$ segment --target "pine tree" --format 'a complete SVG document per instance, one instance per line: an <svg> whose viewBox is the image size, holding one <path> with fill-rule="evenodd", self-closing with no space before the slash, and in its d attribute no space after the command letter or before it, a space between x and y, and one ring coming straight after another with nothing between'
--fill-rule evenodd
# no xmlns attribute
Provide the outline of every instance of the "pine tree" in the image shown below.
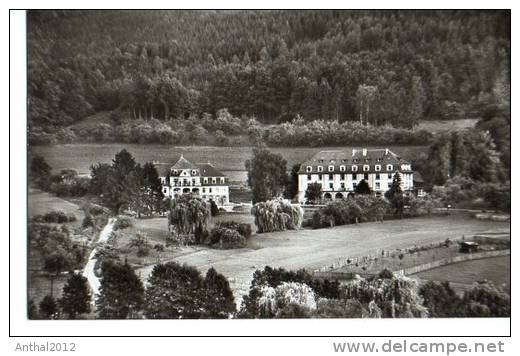
<svg viewBox="0 0 520 356"><path fill-rule="evenodd" d="M206 298L207 298L205 307L206 311L206 317L211 318L229 318L236 310L236 306L234 301L234 297L226 277L219 273L212 267L207 272L204 281L204 287L207 293Z"/></svg>
<svg viewBox="0 0 520 356"><path fill-rule="evenodd" d="M131 267L126 262L123 264L119 264L109 261L103 262L101 284L99 292L99 296L96 301L96 309L98 313L98 317L102 319L116 319L137 318L140 311L143 305L144 297L144 288L142 282Z"/></svg>
<svg viewBox="0 0 520 356"><path fill-rule="evenodd" d="M146 295L144 307L144 311L147 318L156 319L186 319L203 318L206 312L205 308L206 302L206 291L204 287L204 281L199 271L193 267L185 265L181 265L175 262L170 262L165 264L159 264L155 265L149 278L147 284Z"/></svg>
<svg viewBox="0 0 520 356"><path fill-rule="evenodd" d="M63 312L68 314L70 319L75 319L78 314L89 313L91 309L90 305L92 296L91 297L88 280L80 274L76 273L72 273L63 288L62 296L59 303Z"/></svg>
<svg viewBox="0 0 520 356"><path fill-rule="evenodd" d="M58 309L58 305L56 301L52 295L46 295L42 300L39 305L40 315L43 319L52 319L56 317L59 310Z"/></svg>
<svg viewBox="0 0 520 356"><path fill-rule="evenodd" d="M401 186L401 174L397 171L394 175L390 189L385 192L385 196L391 203L397 215L402 216L403 211L404 207L404 197Z"/></svg>

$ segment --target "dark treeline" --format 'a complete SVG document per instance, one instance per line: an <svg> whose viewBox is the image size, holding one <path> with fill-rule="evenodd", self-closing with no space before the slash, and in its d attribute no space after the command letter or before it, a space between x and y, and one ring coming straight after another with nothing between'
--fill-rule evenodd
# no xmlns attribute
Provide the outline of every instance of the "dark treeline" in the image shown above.
<svg viewBox="0 0 520 356"><path fill-rule="evenodd" d="M306 121L357 121L364 124L412 127L421 119L446 119L480 115L483 111L509 100L510 14L503 11L29 11L29 39L29 108L31 128L53 132L97 112L114 110L129 119L151 119L168 120L208 114L215 117L218 110L225 108L235 117L254 117L263 124L281 123L299 117Z"/></svg>

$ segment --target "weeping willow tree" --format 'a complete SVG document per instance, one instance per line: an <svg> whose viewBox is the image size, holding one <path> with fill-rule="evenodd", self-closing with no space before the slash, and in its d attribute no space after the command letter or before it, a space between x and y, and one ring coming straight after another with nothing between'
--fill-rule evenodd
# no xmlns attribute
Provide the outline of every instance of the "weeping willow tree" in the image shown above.
<svg viewBox="0 0 520 356"><path fill-rule="evenodd" d="M195 197L190 194L184 194L175 197L171 202L170 212L168 218L168 228L169 232L174 234L176 238L182 241L187 241L196 243L200 243L207 234L207 228L211 214L210 209L210 205L201 198Z"/></svg>
<svg viewBox="0 0 520 356"><path fill-rule="evenodd" d="M251 213L255 216L255 223L258 233L277 231L283 231L289 229L298 229L301 225L303 218L303 212L301 207L292 205L289 200L281 199L276 199L258 203L252 207Z"/></svg>
<svg viewBox="0 0 520 356"><path fill-rule="evenodd" d="M343 292L345 299L353 299L357 300L364 305L369 312L368 317L399 318L421 318L428 317L429 313L423 303L423 299L419 294L417 281L404 276L391 274L387 277L380 273L379 278L371 279L358 278L351 281L345 285Z"/></svg>

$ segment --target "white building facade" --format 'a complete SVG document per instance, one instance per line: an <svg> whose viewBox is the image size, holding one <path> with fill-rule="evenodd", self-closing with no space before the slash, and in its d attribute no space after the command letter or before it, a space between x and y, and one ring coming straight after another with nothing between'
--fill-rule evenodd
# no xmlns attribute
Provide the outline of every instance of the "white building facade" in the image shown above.
<svg viewBox="0 0 520 356"><path fill-rule="evenodd" d="M200 197L206 201L213 200L218 205L223 205L229 203L229 191L228 178L221 172L209 163L201 164L193 164L181 155L178 161L173 166L163 165L159 171L163 194L168 197L173 198L177 195L188 194L192 194Z"/></svg>
<svg viewBox="0 0 520 356"><path fill-rule="evenodd" d="M350 151L321 151L300 166L298 177L298 199L299 203L305 203L305 193L309 184L314 183L321 184L323 199L343 199L354 193L358 184L363 180L368 183L371 191L377 196L381 196L391 187L395 174L400 174L401 180L401 189L405 192L414 192L414 174L410 163L388 149L354 149Z"/></svg>

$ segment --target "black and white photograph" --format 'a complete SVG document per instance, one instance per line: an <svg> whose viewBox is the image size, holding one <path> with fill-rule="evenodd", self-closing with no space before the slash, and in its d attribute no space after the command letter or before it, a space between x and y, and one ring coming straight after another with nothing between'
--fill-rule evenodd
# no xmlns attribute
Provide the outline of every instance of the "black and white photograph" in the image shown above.
<svg viewBox="0 0 520 356"><path fill-rule="evenodd" d="M511 9L433 9L349 9L215 9L179 10L111 9L25 10L25 82L18 83L26 92L26 117L16 117L25 127L26 151L16 153L27 174L16 173L26 193L26 236L16 236L26 246L25 279L17 279L18 303L23 303L25 313L11 310L11 315L30 325L72 325L86 321L93 328L107 320L130 322L136 334L153 320L176 321L176 328L199 319L219 319L223 331L257 319L290 320L352 323L364 321L363 334L370 335L370 325L381 319L433 319L420 325L425 336L430 322L482 322L482 334L492 335L494 323L511 326ZM393 321L386 325L388 336L400 331L392 329ZM10 252L10 260L25 257Z"/></svg>
<svg viewBox="0 0 520 356"><path fill-rule="evenodd" d="M510 12L497 10L379 11L316 10L258 11L32 10L27 12L28 170L28 245L27 318L36 319L356 318L455 318L510 317Z"/></svg>

